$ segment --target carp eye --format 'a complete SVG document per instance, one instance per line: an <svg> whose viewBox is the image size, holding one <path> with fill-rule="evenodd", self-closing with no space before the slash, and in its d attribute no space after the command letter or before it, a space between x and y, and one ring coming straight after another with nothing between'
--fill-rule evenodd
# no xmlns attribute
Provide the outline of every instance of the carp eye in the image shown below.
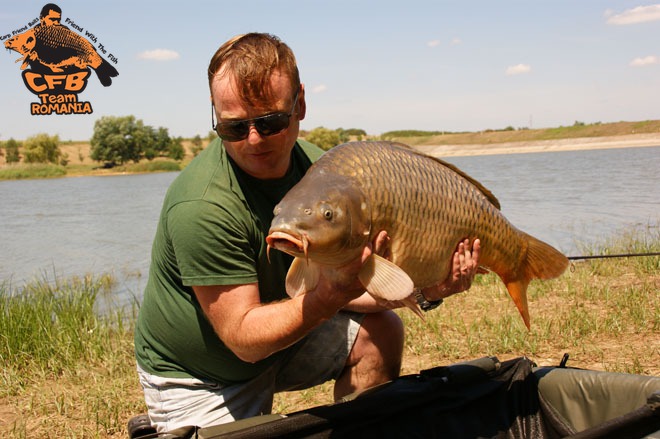
<svg viewBox="0 0 660 439"><path fill-rule="evenodd" d="M327 220L331 220L333 217L333 211L330 209L324 209L322 213L323 213L324 218Z"/></svg>

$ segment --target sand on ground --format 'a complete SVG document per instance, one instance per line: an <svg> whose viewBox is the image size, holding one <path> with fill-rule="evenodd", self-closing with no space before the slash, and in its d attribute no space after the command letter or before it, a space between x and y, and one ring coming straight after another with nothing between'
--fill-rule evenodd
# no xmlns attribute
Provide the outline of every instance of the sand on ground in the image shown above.
<svg viewBox="0 0 660 439"><path fill-rule="evenodd" d="M647 147L660 146L660 133L651 133L649 134L638 134L602 137L570 138L566 139L538 141L531 141L485 144L451 145L421 145L414 147L432 156L440 157L506 154L588 150L634 147Z"/></svg>

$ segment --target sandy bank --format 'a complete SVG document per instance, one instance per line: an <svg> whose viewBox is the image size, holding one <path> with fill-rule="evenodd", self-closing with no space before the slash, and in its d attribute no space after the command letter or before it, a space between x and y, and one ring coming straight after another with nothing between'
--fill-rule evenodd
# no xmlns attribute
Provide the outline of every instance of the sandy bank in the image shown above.
<svg viewBox="0 0 660 439"><path fill-rule="evenodd" d="M588 150L634 147L645 147L660 146L660 133L652 133L650 134L639 134L605 137L575 138L555 140L488 144L453 145L420 145L415 147L428 154L439 157L506 154Z"/></svg>

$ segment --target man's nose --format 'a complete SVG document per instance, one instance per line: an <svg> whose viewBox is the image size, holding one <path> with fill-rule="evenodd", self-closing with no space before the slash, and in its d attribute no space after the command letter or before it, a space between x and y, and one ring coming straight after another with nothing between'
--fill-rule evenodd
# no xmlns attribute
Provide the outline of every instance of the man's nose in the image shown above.
<svg viewBox="0 0 660 439"><path fill-rule="evenodd" d="M264 137L260 134L256 128L254 123L252 121L249 126L248 138L248 142L252 144L255 144L260 142L263 141Z"/></svg>

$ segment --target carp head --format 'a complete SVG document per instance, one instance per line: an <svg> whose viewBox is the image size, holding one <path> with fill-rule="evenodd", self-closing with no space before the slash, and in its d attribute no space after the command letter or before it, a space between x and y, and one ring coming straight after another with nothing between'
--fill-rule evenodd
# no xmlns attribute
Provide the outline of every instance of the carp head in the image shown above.
<svg viewBox="0 0 660 439"><path fill-rule="evenodd" d="M36 43L36 38L34 34L34 30L31 29L23 33L16 35L5 42L5 48L9 50L13 50L24 56L16 60L17 63L23 61L22 70L27 67L28 58L34 60L35 56L34 50Z"/></svg>
<svg viewBox="0 0 660 439"><path fill-rule="evenodd" d="M351 179L337 175L321 175L308 173L298 184L291 189L274 209L274 215L267 239L268 249L274 248L296 257L324 265L339 267L357 258L369 239L371 225L369 205L363 192Z"/></svg>

